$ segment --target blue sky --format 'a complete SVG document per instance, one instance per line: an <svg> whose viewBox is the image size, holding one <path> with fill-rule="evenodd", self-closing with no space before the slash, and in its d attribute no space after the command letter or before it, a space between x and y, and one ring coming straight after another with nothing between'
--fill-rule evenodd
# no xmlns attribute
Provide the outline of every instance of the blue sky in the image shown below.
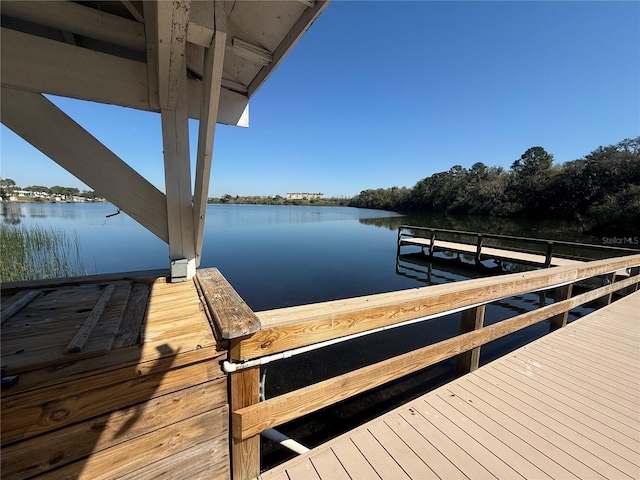
<svg viewBox="0 0 640 480"><path fill-rule="evenodd" d="M577 159L598 147L640 135L640 2L589 1L495 2L379 2L333 2L250 102L250 129L217 126L210 195L273 195L296 191L322 192L329 196L352 196L367 188L412 186L420 179L458 164L468 167L478 161L507 168L529 147L540 145L554 155L556 163ZM160 115L54 97L55 103L164 192ZM35 185L87 187L3 126L0 175L15 180L19 186ZM196 152L197 122L190 122L192 164Z"/></svg>

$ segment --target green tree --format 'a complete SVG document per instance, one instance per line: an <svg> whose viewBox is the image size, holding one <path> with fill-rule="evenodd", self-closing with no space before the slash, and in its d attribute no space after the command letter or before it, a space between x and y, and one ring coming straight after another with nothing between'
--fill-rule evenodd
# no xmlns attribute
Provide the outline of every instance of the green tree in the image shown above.
<svg viewBox="0 0 640 480"><path fill-rule="evenodd" d="M545 149L539 146L529 148L518 160L513 162L511 168L516 174L527 178L528 179L534 178L548 172L551 168L553 161L553 155L549 154Z"/></svg>

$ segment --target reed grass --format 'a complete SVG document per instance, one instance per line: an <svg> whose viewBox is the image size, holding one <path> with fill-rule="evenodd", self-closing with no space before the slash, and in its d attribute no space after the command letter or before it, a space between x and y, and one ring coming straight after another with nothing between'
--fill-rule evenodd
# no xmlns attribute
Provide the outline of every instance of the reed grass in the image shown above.
<svg viewBox="0 0 640 480"><path fill-rule="evenodd" d="M82 263L80 252L80 245L77 235L70 236L61 229L48 229L37 226L29 227L6 225L0 225L0 283L10 282L87 275L89 270Z"/></svg>

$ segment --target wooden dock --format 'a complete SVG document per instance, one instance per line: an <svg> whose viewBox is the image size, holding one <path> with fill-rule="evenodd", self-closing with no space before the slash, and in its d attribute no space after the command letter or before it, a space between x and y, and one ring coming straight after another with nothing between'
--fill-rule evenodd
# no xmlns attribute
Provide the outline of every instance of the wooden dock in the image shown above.
<svg viewBox="0 0 640 480"><path fill-rule="evenodd" d="M437 253L454 254L458 258L465 256L473 258L476 265L485 260L493 260L500 264L504 262L518 263L536 267L567 266L575 265L579 262L590 261L598 258L619 256L637 253L634 249L551 240L442 229L403 225L398 228L397 254L399 258L402 246L410 246L419 247L422 253L432 258ZM575 255L576 250L580 252L579 256Z"/></svg>
<svg viewBox="0 0 640 480"><path fill-rule="evenodd" d="M467 375L261 475L262 480L360 479L501 478L593 478L640 479L640 292L636 292Z"/></svg>
<svg viewBox="0 0 640 480"><path fill-rule="evenodd" d="M2 289L2 349L3 387L1 401L2 452L1 458L2 479L45 478L189 478L200 475L215 479L229 479L227 378L218 363L227 356L225 347L216 341L194 280L172 284L156 272L142 272L7 284ZM11 386L6 389L4 383L12 379Z"/></svg>

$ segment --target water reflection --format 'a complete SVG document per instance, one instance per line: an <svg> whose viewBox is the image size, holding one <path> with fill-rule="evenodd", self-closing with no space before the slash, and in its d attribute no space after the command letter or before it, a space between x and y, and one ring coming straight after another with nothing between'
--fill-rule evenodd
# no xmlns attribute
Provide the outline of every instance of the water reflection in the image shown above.
<svg viewBox="0 0 640 480"><path fill-rule="evenodd" d="M0 213L3 219L3 223L10 225L17 225L21 223L22 219L25 215L19 204L14 204L0 203Z"/></svg>
<svg viewBox="0 0 640 480"><path fill-rule="evenodd" d="M602 238L582 234L579 223L564 221L540 220L532 220L455 215L443 214L409 214L398 217L364 218L359 221L367 225L396 230L402 225L412 225L443 229L476 232L554 240L602 245Z"/></svg>

